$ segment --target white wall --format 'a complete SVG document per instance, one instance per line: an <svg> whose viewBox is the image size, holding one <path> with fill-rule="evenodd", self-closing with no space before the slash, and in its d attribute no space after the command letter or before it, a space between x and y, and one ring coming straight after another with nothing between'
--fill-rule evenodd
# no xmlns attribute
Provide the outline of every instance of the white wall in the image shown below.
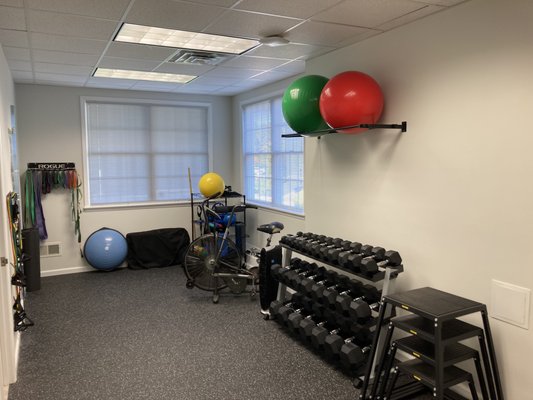
<svg viewBox="0 0 533 400"><path fill-rule="evenodd" d="M10 107L15 104L14 84L1 45L0 46L0 195L1 199L0 210L0 256L8 258L12 264L14 260L10 248L10 235L7 223L7 211L5 205L6 194L12 190L11 169L11 155L8 129L11 128L11 114ZM16 359L15 354L16 338L13 328L11 275L13 271L10 266L0 267L0 399L4 399L4 391L2 386L14 382L16 378Z"/></svg>
<svg viewBox="0 0 533 400"><path fill-rule="evenodd" d="M82 145L80 96L121 97L180 101L196 101L212 104L213 144L214 152L213 169L221 174L229 185L233 178L231 164L233 149L231 130L231 102L229 98L224 97L110 90L33 85L16 85L20 160L21 171L25 171L27 162L44 161L74 161L83 179ZM89 234L104 226L116 229L124 233L169 227L183 227L190 230L191 222L189 205L182 206L168 206L124 209L86 210L81 214L82 244ZM58 257L41 258L41 269L43 274L70 272L86 266L85 261L81 258L70 216L70 193L66 192L52 192L44 197L43 206L48 232L48 242L61 242L63 255Z"/></svg>
<svg viewBox="0 0 533 400"><path fill-rule="evenodd" d="M368 73L380 83L385 95L385 110L380 122L392 124L408 120L408 133L402 134L394 130L379 130L358 135L334 135L305 139L305 223L295 220L290 233L299 229L351 239L400 251L405 261L405 271L398 279L397 291L430 286L490 305L490 283L495 279L529 288L533 288L533 233L533 191L531 182L533 137L529 126L533 100L531 73L533 69L533 2L526 0L473 0L464 4L341 50L307 61L306 74L318 74L330 77L347 70L358 70ZM531 306L529 331L494 319L490 319L506 397L511 400L532 398L533 389L530 362L533 358L533 310ZM239 113L239 100L280 88L278 84L234 99L234 112ZM469 317L468 321L481 325L480 317ZM259 221L270 218L260 211Z"/></svg>

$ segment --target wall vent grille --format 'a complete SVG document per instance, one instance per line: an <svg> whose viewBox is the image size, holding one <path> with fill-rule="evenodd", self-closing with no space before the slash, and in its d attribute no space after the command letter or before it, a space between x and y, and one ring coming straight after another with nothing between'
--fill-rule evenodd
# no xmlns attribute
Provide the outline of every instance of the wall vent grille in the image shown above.
<svg viewBox="0 0 533 400"><path fill-rule="evenodd" d="M49 242L40 246L40 256L43 257L54 257L61 256L62 254L62 247L60 242Z"/></svg>

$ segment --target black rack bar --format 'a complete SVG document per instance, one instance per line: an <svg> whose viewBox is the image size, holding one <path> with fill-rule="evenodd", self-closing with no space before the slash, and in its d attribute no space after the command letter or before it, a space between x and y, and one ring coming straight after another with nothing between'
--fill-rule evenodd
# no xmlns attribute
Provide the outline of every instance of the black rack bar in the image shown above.
<svg viewBox="0 0 533 400"><path fill-rule="evenodd" d="M333 129L327 129L304 133L298 133L286 134L280 135L284 138L300 137L304 137L308 135L319 136L335 133L337 133L342 130L348 129L359 128L365 128L370 130L375 129L400 129L403 134L407 131L407 121L402 121L402 124L363 124L346 126Z"/></svg>
<svg viewBox="0 0 533 400"><path fill-rule="evenodd" d="M33 162L27 164L27 169L36 170L66 170L75 169L75 163L73 162Z"/></svg>

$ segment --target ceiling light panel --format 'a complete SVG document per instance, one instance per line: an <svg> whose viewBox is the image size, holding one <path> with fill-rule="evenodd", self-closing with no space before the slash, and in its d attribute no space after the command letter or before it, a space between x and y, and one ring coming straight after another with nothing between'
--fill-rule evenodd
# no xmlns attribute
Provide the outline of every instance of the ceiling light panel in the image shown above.
<svg viewBox="0 0 533 400"><path fill-rule="evenodd" d="M258 45L258 41L254 40L192 32L124 23L121 28L114 41L153 45L177 48L182 48L207 51L211 51L235 54L240 54Z"/></svg>
<svg viewBox="0 0 533 400"><path fill-rule="evenodd" d="M196 78L196 76L188 75L165 73L153 72L139 71L115 69L98 68L95 72L93 76L98 77L115 78L122 79L141 80L163 82L186 83Z"/></svg>

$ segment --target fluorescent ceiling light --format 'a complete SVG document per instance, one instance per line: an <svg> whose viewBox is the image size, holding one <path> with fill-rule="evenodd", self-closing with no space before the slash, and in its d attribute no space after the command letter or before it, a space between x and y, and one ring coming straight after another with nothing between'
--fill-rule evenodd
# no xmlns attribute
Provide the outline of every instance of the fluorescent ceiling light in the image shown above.
<svg viewBox="0 0 533 400"><path fill-rule="evenodd" d="M114 40L116 41L179 48L219 52L235 54L240 54L258 45L260 41L231 37L192 32L153 27L124 23Z"/></svg>
<svg viewBox="0 0 533 400"><path fill-rule="evenodd" d="M197 77L195 76L166 73L152 72L128 70L114 69L98 68L93 75L96 77L100 77L124 79L156 81L165 82L182 83L186 83Z"/></svg>

